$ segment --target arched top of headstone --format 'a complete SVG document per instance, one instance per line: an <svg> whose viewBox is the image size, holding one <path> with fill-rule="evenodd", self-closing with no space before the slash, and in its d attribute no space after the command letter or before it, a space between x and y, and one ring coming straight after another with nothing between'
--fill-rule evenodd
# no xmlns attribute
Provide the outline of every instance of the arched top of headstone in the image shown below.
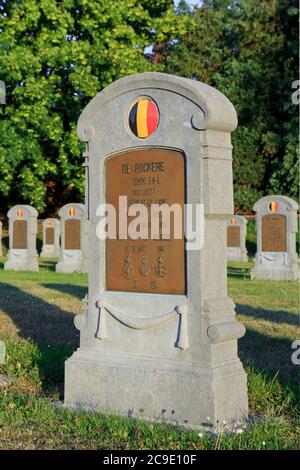
<svg viewBox="0 0 300 470"><path fill-rule="evenodd" d="M9 210L7 214L8 218L26 219L32 217L38 217L38 213L36 209L33 207L29 205L15 205Z"/></svg>
<svg viewBox="0 0 300 470"><path fill-rule="evenodd" d="M58 219L54 218L48 218L43 221L42 225L44 228L48 228L57 227L60 223Z"/></svg>
<svg viewBox="0 0 300 470"><path fill-rule="evenodd" d="M256 213L277 213L289 211L297 211L299 207L296 201L295 201L289 197L281 195L269 195L260 199L254 204L253 208Z"/></svg>
<svg viewBox="0 0 300 470"><path fill-rule="evenodd" d="M241 225L245 224L245 226L248 222L246 218L240 215L235 214L228 217L227 221L228 225Z"/></svg>
<svg viewBox="0 0 300 470"><path fill-rule="evenodd" d="M198 106L199 112L191 116L193 127L199 130L213 129L217 131L232 132L237 126L237 117L235 109L231 102L227 99L225 95L208 85L198 81L162 73L152 72L133 74L120 79L108 86L94 97L84 109L79 119L77 129L79 138L86 142L92 140L93 136L93 125L97 118L97 114L102 107L108 102L119 96L129 92L141 90L142 95L145 89L159 89L175 93L184 97Z"/></svg>
<svg viewBox="0 0 300 470"><path fill-rule="evenodd" d="M69 219L80 219L84 217L85 213L85 208L84 204L78 203L69 203L61 207L61 208L58 213L60 217L60 218Z"/></svg>

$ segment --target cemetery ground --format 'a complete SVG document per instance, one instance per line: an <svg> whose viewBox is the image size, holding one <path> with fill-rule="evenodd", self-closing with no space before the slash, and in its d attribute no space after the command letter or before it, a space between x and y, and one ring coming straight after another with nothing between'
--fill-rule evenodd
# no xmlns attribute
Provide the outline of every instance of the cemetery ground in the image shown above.
<svg viewBox="0 0 300 470"><path fill-rule="evenodd" d="M76 413L54 405L63 398L64 362L78 345L79 335L73 324L73 315L81 312L81 301L87 290L87 276L83 274L64 274L54 272L55 260L40 261L40 273L3 271L3 257L0 266L0 338L7 343L7 364L0 367L0 374L6 374L12 379L10 383L0 386L0 449L7 449L239 449L298 449L300 445L299 368L291 363L292 341L299 337L298 314L298 283L292 282L250 280L249 274L252 263L230 263L228 270L228 280L229 294L235 302L238 318L246 327L247 333L239 342L239 354L248 374L250 417L248 422L228 434L225 424L220 423L220 433L214 434L202 430L188 431L174 426L147 422L105 414ZM247 243L248 251L252 256L255 251L253 230L250 226Z"/></svg>

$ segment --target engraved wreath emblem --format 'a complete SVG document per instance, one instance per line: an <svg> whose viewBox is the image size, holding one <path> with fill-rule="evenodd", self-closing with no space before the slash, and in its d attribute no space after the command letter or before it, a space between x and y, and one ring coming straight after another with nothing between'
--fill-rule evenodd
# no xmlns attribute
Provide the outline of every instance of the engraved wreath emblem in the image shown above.
<svg viewBox="0 0 300 470"><path fill-rule="evenodd" d="M122 270L123 277L127 279L132 279L133 277L134 270L132 264L132 260L130 255L126 255L124 259L124 262Z"/></svg>
<svg viewBox="0 0 300 470"><path fill-rule="evenodd" d="M139 270L142 276L148 276L150 272L150 267L148 259L146 256L142 256L144 257L142 258Z"/></svg>
<svg viewBox="0 0 300 470"><path fill-rule="evenodd" d="M161 278L165 278L167 274L167 269L164 263L165 263L164 259L162 255L159 255L157 259L157 263L155 268L155 272L157 276Z"/></svg>

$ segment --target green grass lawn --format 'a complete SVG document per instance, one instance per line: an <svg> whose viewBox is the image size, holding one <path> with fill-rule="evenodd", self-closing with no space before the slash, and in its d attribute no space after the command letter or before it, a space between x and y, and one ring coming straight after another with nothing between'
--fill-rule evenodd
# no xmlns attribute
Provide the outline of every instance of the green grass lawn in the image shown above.
<svg viewBox="0 0 300 470"><path fill-rule="evenodd" d="M0 269L0 338L6 342L8 354L7 364L0 367L0 372L14 378L10 385L0 388L0 448L5 449L217 449L295 449L300 447L299 392L299 368L291 363L291 342L300 337L298 323L298 286L296 282L250 281L249 276L250 263L232 263L229 267L229 292L235 302L238 316L247 328L246 336L239 341L239 354L247 371L251 414L248 426L240 428L239 432L227 434L221 430L218 435L204 434L200 431L191 432L168 425L148 423L102 414L74 413L68 410L55 408L52 404L63 399L64 361L78 345L79 335L73 324L73 315L81 312L81 300L87 290L87 276L82 274L66 274L54 272L54 260L41 263L41 272L6 272Z"/></svg>

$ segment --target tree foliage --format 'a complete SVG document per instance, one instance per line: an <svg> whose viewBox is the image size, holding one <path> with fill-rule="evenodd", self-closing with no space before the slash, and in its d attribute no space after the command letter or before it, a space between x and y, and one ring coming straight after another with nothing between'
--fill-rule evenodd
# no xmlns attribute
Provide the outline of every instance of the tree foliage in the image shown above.
<svg viewBox="0 0 300 470"><path fill-rule="evenodd" d="M249 210L257 198L264 194L279 193L298 198L298 109L292 102L292 82L297 79L298 63L298 1L291 0L204 0L199 8L191 12L188 31L183 35L179 35L176 41L166 51L167 57L166 68L168 72L200 80L214 86L226 94L236 107L240 125L233 135L233 143L234 185L236 209Z"/></svg>
<svg viewBox="0 0 300 470"><path fill-rule="evenodd" d="M158 70L162 66L149 63L144 56L144 49L147 45L158 42L167 42L184 30L184 21L175 14L172 0L127 0L118 2L114 0L0 0L0 77L7 85L7 104L0 107L0 201L2 210L15 203L27 202L34 205L38 210L51 212L65 202L81 200L84 190L84 173L82 167L82 147L76 135L76 123L82 109L95 94L115 80L125 75L150 70Z"/></svg>
<svg viewBox="0 0 300 470"><path fill-rule="evenodd" d="M82 200L84 189L84 174L82 166L82 146L76 135L76 123L82 109L95 94L115 80L125 75L150 70L161 70L203 81L223 91L234 104L238 112L239 126L233 135L234 181L236 209L249 210L257 198L266 193L280 193L296 197L298 192L298 110L291 100L292 82L297 78L298 62L298 2L294 0L204 0L199 8L192 9L182 0L176 14L172 0L47 0L0 0L0 78L7 84L7 105L0 105L0 202L2 210L17 202L31 203L40 211L52 212L65 202ZM152 63L145 58L144 48L154 43L154 53Z"/></svg>

